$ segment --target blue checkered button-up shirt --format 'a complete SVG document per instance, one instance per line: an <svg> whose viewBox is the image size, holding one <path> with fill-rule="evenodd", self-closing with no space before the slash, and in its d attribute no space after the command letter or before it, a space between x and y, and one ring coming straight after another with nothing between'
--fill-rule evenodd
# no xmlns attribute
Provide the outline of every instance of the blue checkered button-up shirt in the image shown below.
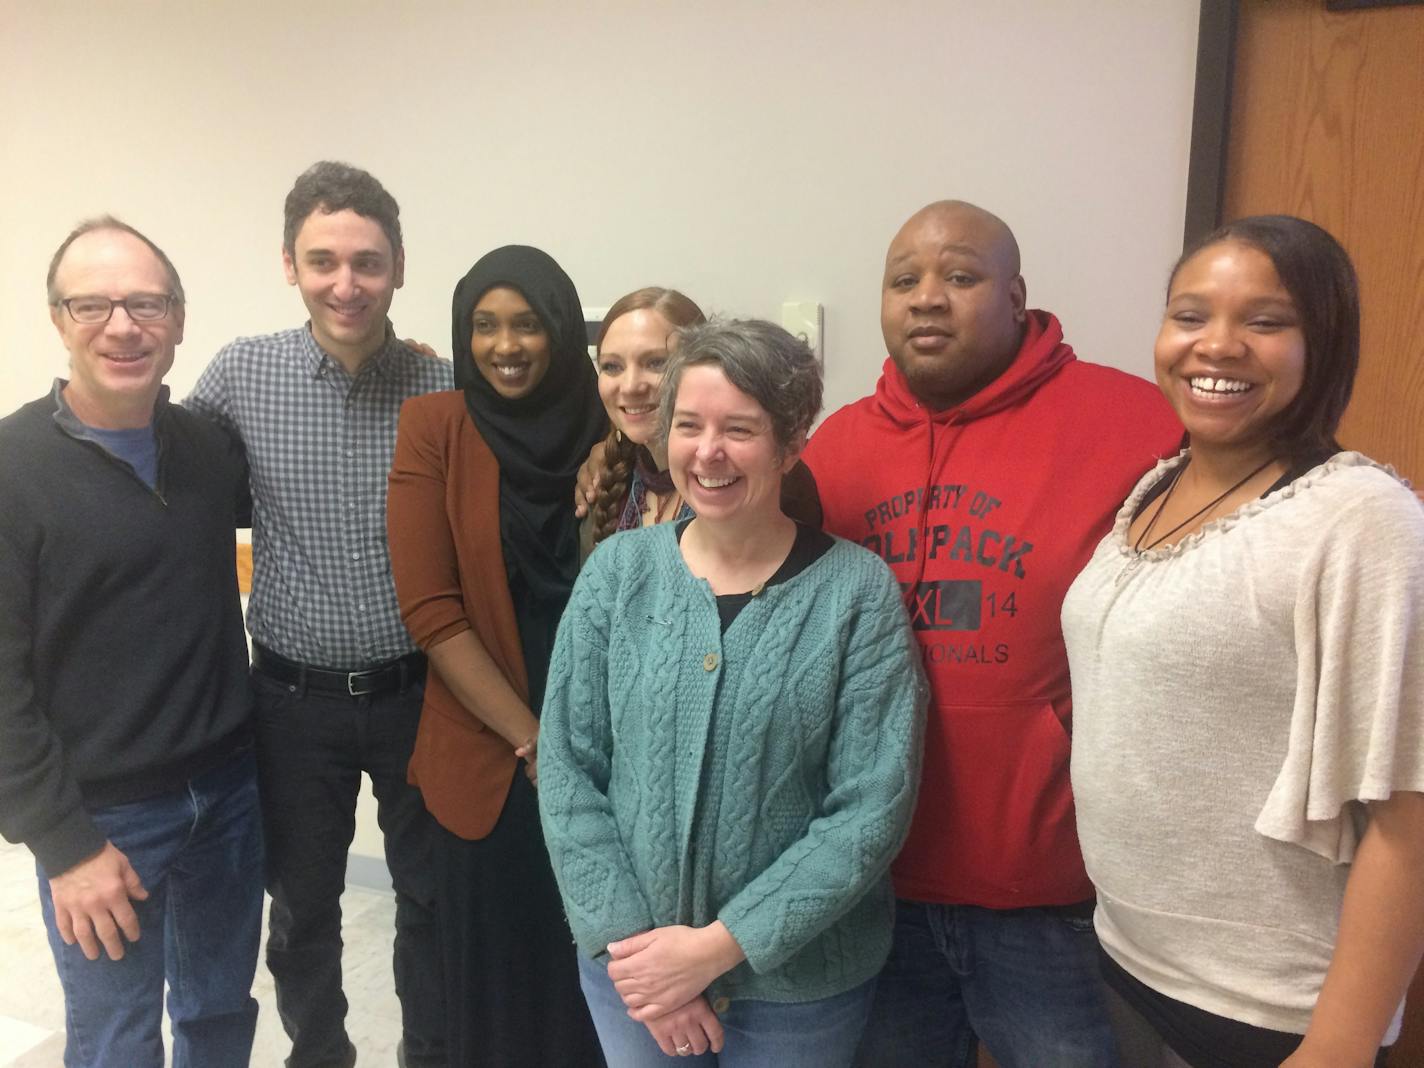
<svg viewBox="0 0 1424 1068"><path fill-rule="evenodd" d="M353 376L320 349L306 326L274 334L239 339L221 349L184 404L236 430L245 445L251 470L254 574L247 621L253 640L292 660L316 666L352 671L403 655L414 648L399 616L386 539L387 478L393 457L400 406L407 397L453 387L451 363L411 352L388 332L386 345Z"/></svg>

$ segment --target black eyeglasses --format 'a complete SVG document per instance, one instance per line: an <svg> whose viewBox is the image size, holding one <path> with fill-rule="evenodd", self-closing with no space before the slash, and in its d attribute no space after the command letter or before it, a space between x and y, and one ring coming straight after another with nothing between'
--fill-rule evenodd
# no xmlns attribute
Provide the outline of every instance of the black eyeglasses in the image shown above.
<svg viewBox="0 0 1424 1068"><path fill-rule="evenodd" d="M62 299L54 303L63 306L75 322L88 325L107 322L111 317L115 307L123 307L130 318L136 322L150 322L164 319L177 298L168 294L134 294L122 299L114 300L100 296L81 296Z"/></svg>

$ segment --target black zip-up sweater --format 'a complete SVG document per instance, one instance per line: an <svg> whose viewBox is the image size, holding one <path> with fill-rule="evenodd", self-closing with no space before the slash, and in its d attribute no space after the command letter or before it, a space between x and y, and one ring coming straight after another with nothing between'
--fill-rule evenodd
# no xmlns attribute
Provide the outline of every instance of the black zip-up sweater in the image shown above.
<svg viewBox="0 0 1424 1068"><path fill-rule="evenodd" d="M234 529L246 508L247 475L240 447L215 425L168 402L165 388L154 410L159 479L152 489L126 464L89 439L61 399L59 383L53 393L0 420L0 834L28 845L48 874L56 875L97 852L106 842L85 810L163 794L220 763L248 741L251 728L246 649L235 570Z"/></svg>

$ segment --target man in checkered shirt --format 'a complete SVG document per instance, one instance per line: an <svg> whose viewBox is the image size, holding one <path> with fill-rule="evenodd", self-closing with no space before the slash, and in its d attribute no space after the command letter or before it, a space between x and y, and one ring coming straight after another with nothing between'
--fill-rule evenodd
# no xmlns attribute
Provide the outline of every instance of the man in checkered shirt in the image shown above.
<svg viewBox="0 0 1424 1068"><path fill-rule="evenodd" d="M300 176L286 199L283 258L287 281L298 288L311 318L304 326L270 335L240 338L220 350L185 404L234 430L246 447L252 475L254 575L246 625L252 637L260 783L268 856L266 885L272 897L267 962L275 981L279 1013L293 1045L287 1068L353 1066L357 1054L346 1033L341 971L340 902L361 774L371 777L397 902L393 969L403 1017L401 1065L444 1068L444 1009L430 850L431 822L418 791L405 781L422 702L425 663L400 620L386 544L386 489L401 403L410 396L453 387L450 363L418 354L396 340L386 314L403 280L404 258L397 203L373 176L346 164L321 161Z"/></svg>

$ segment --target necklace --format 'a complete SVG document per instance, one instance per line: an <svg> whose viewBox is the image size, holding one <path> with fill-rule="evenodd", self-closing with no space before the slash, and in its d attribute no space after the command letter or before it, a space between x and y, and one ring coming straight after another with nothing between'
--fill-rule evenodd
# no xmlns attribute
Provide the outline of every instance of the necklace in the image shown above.
<svg viewBox="0 0 1424 1068"><path fill-rule="evenodd" d="M1158 520L1164 511L1174 491L1189 463L1190 459L1178 469L1152 518L1134 541L1133 548L1135 552L1143 552L1151 549L1165 541L1174 534L1214 508L1274 462L1275 458L1271 457L1211 501L1165 533L1154 540L1147 541Z"/></svg>
<svg viewBox="0 0 1424 1068"><path fill-rule="evenodd" d="M678 506L672 509L672 514L676 515L681 503L680 494L675 491L667 493L660 494L658 504L654 511L653 526L662 522L665 514L674 500L678 501Z"/></svg>

